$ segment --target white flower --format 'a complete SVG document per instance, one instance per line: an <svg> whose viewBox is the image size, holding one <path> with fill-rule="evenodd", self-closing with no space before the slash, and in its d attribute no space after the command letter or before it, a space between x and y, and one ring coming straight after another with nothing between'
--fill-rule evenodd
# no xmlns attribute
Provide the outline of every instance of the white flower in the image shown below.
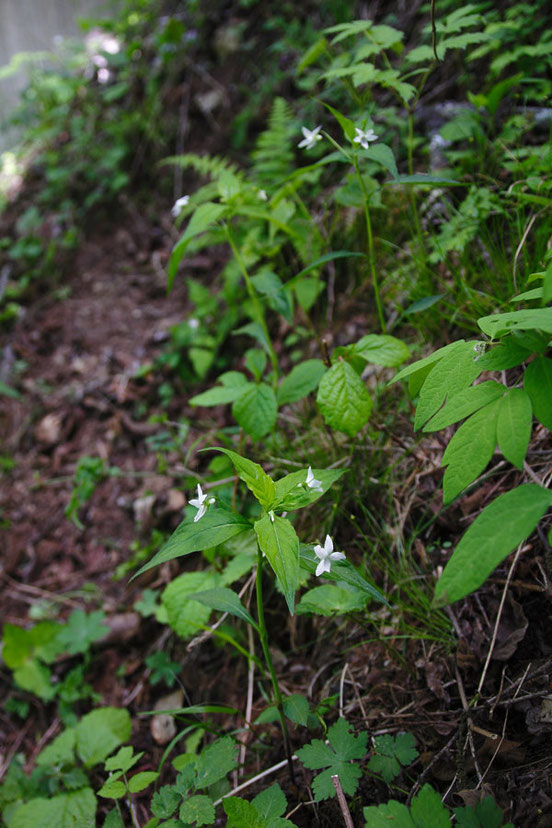
<svg viewBox="0 0 552 828"><path fill-rule="evenodd" d="M207 510L207 507L204 502L207 498L207 494L204 494L199 483L197 486L198 497L193 499L189 499L189 504L197 508L198 509L197 513L194 518L194 522L197 522L203 517Z"/></svg>
<svg viewBox="0 0 552 828"><path fill-rule="evenodd" d="M377 134L371 128L367 130L363 130L355 127L356 135L354 139L353 138L353 143L359 143L364 149L368 149L369 142L377 141L378 137Z"/></svg>
<svg viewBox="0 0 552 828"><path fill-rule="evenodd" d="M314 491L323 492L322 482L314 477L311 467L309 465L306 480L306 486Z"/></svg>
<svg viewBox="0 0 552 828"><path fill-rule="evenodd" d="M267 202L268 198L267 194L264 189L260 189L257 194L259 200Z"/></svg>
<svg viewBox="0 0 552 828"><path fill-rule="evenodd" d="M176 200L172 208L171 213L175 219L179 215L182 209L183 208L188 205L190 197L189 195L185 195Z"/></svg>
<svg viewBox="0 0 552 828"><path fill-rule="evenodd" d="M313 131L305 127L301 127L304 138L298 145L299 148L304 148L308 150L314 147L318 141L322 139L322 137L319 133L321 129L321 126L316 126Z"/></svg>
<svg viewBox="0 0 552 828"><path fill-rule="evenodd" d="M330 572L332 561L337 561L345 559L347 557L342 553L333 551L334 548L332 538L328 535L326 535L324 546L315 545L314 550L315 554L320 560L315 573L318 576L325 572Z"/></svg>
<svg viewBox="0 0 552 828"><path fill-rule="evenodd" d="M199 320L196 318L192 317L188 319L188 324L191 329L196 330L199 328L200 324Z"/></svg>

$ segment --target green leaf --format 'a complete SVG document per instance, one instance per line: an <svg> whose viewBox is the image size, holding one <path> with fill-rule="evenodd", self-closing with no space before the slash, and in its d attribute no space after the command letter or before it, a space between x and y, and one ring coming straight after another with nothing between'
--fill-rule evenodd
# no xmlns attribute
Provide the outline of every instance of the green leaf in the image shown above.
<svg viewBox="0 0 552 828"><path fill-rule="evenodd" d="M437 431L464 419L505 394L507 390L505 386L495 381L486 381L477 385L468 387L449 398L443 408L437 412L422 429L426 432Z"/></svg>
<svg viewBox="0 0 552 828"><path fill-rule="evenodd" d="M519 469L522 469L528 446L531 433L532 421L532 407L530 397L522 388L512 388L500 401L497 423L497 439L499 447L506 459Z"/></svg>
<svg viewBox="0 0 552 828"><path fill-rule="evenodd" d="M371 334L361 338L358 342L354 344L352 350L353 354L358 355L370 363L388 367L395 367L410 357L410 351L407 345L400 340L392 336Z"/></svg>
<svg viewBox="0 0 552 828"><path fill-rule="evenodd" d="M206 549L212 548L251 528L251 524L241 515L222 509L212 507L197 523L192 520L182 522L169 539L147 564L141 567L133 577L134 578L153 567L182 556Z"/></svg>
<svg viewBox="0 0 552 828"><path fill-rule="evenodd" d="M75 727L76 745L76 752L86 767L90 768L106 759L113 750L130 739L131 729L131 721L129 713L125 710L110 707L96 709L85 715Z"/></svg>
<svg viewBox="0 0 552 828"><path fill-rule="evenodd" d="M98 791L98 795L104 798L115 799L119 799L125 796L127 792L124 782L116 779L109 779Z"/></svg>
<svg viewBox="0 0 552 828"><path fill-rule="evenodd" d="M307 699L301 694L293 694L284 699L283 704L283 711L286 717L295 723L306 727L309 713L309 704ZM281 812L275 815L280 815Z"/></svg>
<svg viewBox="0 0 552 828"><path fill-rule="evenodd" d="M38 696L45 701L50 701L56 696L56 687L52 683L52 676L50 670L45 665L38 661L31 658L25 662L22 666L15 669L13 675L14 680L19 687Z"/></svg>
<svg viewBox="0 0 552 828"><path fill-rule="evenodd" d="M245 366L253 375L256 381L259 383L265 370L267 362L267 354L262 350L257 348L247 349L245 356Z"/></svg>
<svg viewBox="0 0 552 828"><path fill-rule="evenodd" d="M281 511L292 511L307 506L316 501L326 493L333 483L341 477L347 470L343 469L313 469L314 478L321 484L321 491L306 487L307 469L291 473L275 482L275 493L272 508Z"/></svg>
<svg viewBox="0 0 552 828"><path fill-rule="evenodd" d="M346 560L343 560L332 563L330 574L324 573L321 577L325 580L330 580L344 583L359 590L363 591L373 599L387 604L386 600L376 587L369 582L359 573L356 570L350 562ZM313 547L301 543L300 550L300 567L312 574L314 574L319 561L314 555Z"/></svg>
<svg viewBox="0 0 552 828"><path fill-rule="evenodd" d="M368 768L374 772L380 774L388 784L401 772L401 766L409 766L419 755L415 747L414 738L410 733L399 733L395 738L388 733L374 738L374 744L375 754L369 759Z"/></svg>
<svg viewBox="0 0 552 828"><path fill-rule="evenodd" d="M274 500L275 494L275 488L274 483L270 477L266 474L260 465L251 461L228 449L221 447L213 447L212 450L219 451L228 456L232 462L239 478L246 484L249 489L265 509L270 508ZM248 528L252 525L248 523Z"/></svg>
<svg viewBox="0 0 552 828"><path fill-rule="evenodd" d="M372 400L364 384L354 369L347 363L341 360L331 367L322 378L318 387L317 402L324 419L329 426L345 433L350 437L354 437L368 421L373 405Z"/></svg>
<svg viewBox="0 0 552 828"><path fill-rule="evenodd" d="M228 209L226 205L218 204L210 202L206 202L198 206L193 214L185 231L175 246L170 257L168 272L168 290L171 290L178 267L185 254L187 248L192 239L204 232L222 216Z"/></svg>
<svg viewBox="0 0 552 828"><path fill-rule="evenodd" d="M301 281L304 276L326 263L340 258L359 257L366 258L366 253L354 252L342 250L328 253L316 259L298 273L290 280L286 283L287 287L295 287L297 283Z"/></svg>
<svg viewBox="0 0 552 828"><path fill-rule="evenodd" d="M233 403L246 390L249 385L244 375L239 375L243 377L244 383L241 385L215 386L189 399L189 404L193 406L203 406L207 407Z"/></svg>
<svg viewBox="0 0 552 828"><path fill-rule="evenodd" d="M355 135L355 123L340 112L325 102L322 102L325 107L331 112L341 127L344 135L347 139L352 140Z"/></svg>
<svg viewBox="0 0 552 828"><path fill-rule="evenodd" d="M115 771L119 770L125 773L133 767L139 760L143 754L143 751L135 755L132 746L125 746L120 748L116 754L108 759L105 763L105 769L108 771Z"/></svg>
<svg viewBox="0 0 552 828"><path fill-rule="evenodd" d="M465 340L459 340L439 349L428 356L419 360L404 368L396 374L389 384L391 385L399 380L404 379L424 370L428 367L433 368L434 364L440 361L446 355L459 348L465 344Z"/></svg>
<svg viewBox="0 0 552 828"><path fill-rule="evenodd" d="M179 810L179 818L184 823L190 823L195 822L195 826L212 825L215 821L215 810L212 799L206 795L195 795L184 801Z"/></svg>
<svg viewBox="0 0 552 828"><path fill-rule="evenodd" d="M58 634L58 640L63 652L73 655L79 653L86 653L94 642L105 637L109 631L108 627L103 623L106 617L104 611L95 611L87 614L83 610L77 609L72 612L67 622Z"/></svg>
<svg viewBox="0 0 552 828"><path fill-rule="evenodd" d="M219 739L203 749L197 761L196 770L196 778L194 784L196 790L206 788L223 778L237 766L237 745L231 737L227 736Z"/></svg>
<svg viewBox="0 0 552 828"><path fill-rule="evenodd" d="M197 593L190 594L190 599L203 604L211 609L231 614L250 624L257 629L257 625L253 618L234 591L225 587L222 587Z"/></svg>
<svg viewBox="0 0 552 828"><path fill-rule="evenodd" d="M349 732L349 726L345 719L341 718L328 731L329 746L317 739L297 751L297 756L307 768L315 770L327 767L329 768L314 779L313 786L316 801L335 797L335 790L331 781L331 775L338 775L345 793L351 797L355 794L361 774L361 770L357 765L351 764L351 760L361 759L365 756L368 734L364 732L356 736Z"/></svg>
<svg viewBox="0 0 552 828"><path fill-rule="evenodd" d="M285 812L287 805L286 797L278 783L274 783L256 796L252 801L252 803L261 818L267 821L281 816Z"/></svg>
<svg viewBox="0 0 552 828"><path fill-rule="evenodd" d="M550 431L552 431L552 359L542 357L538 357L530 363L525 372L524 379L524 388L531 400L534 416Z"/></svg>
<svg viewBox="0 0 552 828"><path fill-rule="evenodd" d="M295 366L283 380L277 390L277 401L279 406L295 402L303 398L316 389L322 377L326 371L326 367L322 361L318 359L309 359Z"/></svg>
<svg viewBox="0 0 552 828"><path fill-rule="evenodd" d="M376 161L388 171L394 179L397 179L399 174L395 159L394 153L390 147L382 143L377 143L366 149L359 150L359 157L368 160Z"/></svg>
<svg viewBox="0 0 552 828"><path fill-rule="evenodd" d="M10 828L55 828L96 828L96 817L97 801L93 791L87 787L73 792L59 794L49 799L43 798L33 798L16 810L9 822Z"/></svg>
<svg viewBox="0 0 552 828"><path fill-rule="evenodd" d="M162 597L162 603L166 610L170 626L183 638L188 638L197 633L199 629L207 624L211 612L210 608L194 600L190 596L197 592L205 591L218 586L218 574L206 571L184 573L171 581L164 591Z"/></svg>
<svg viewBox="0 0 552 828"><path fill-rule="evenodd" d="M503 826L503 811L497 804L492 796L487 796L473 807L468 806L454 808L453 812L456 818L456 824L461 828L501 828L514 828L513 823L508 823Z"/></svg>
<svg viewBox="0 0 552 828"><path fill-rule="evenodd" d="M372 596L368 595L365 591L348 589L333 585L322 585L309 590L303 594L297 607L297 614L314 614L326 616L330 616L334 613L343 614L364 609Z"/></svg>
<svg viewBox="0 0 552 828"><path fill-rule="evenodd" d="M276 312L280 314L291 324L292 322L293 308L290 294L276 273L264 268L257 274L251 277L251 281L258 292L266 298L270 307Z"/></svg>
<svg viewBox="0 0 552 828"><path fill-rule="evenodd" d="M255 440L259 440L273 429L276 421L277 413L277 402L273 389L265 383L251 385L233 402L232 413L239 425Z"/></svg>
<svg viewBox="0 0 552 828"><path fill-rule="evenodd" d="M21 395L18 391L7 385L7 384L0 380L0 395L7 396L14 399L20 399Z"/></svg>
<svg viewBox="0 0 552 828"><path fill-rule="evenodd" d="M443 503L448 504L480 475L488 464L495 450L497 439L497 419L501 401L496 400L480 409L461 425L451 440L443 456L442 463L446 468L443 481Z"/></svg>
<svg viewBox="0 0 552 828"><path fill-rule="evenodd" d="M524 484L499 496L480 513L473 523L462 537L437 584L433 604L437 607L456 601L476 590L490 574L510 553L514 549L529 536L552 503L552 492L535 484Z"/></svg>
<svg viewBox="0 0 552 828"><path fill-rule="evenodd" d="M478 359L478 363L482 370L489 371L501 371L516 367L526 361L532 353L509 337L504 341L491 347Z"/></svg>
<svg viewBox="0 0 552 828"><path fill-rule="evenodd" d="M293 616L295 595L297 589L299 577L299 541L295 531L289 521L276 515L264 515L254 526L258 539L260 549L265 555L276 576L284 594L290 612Z"/></svg>
<svg viewBox="0 0 552 828"><path fill-rule="evenodd" d="M137 793L143 790L147 787L159 777L159 772L139 772L132 776L129 781L128 788L131 793Z"/></svg>
<svg viewBox="0 0 552 828"><path fill-rule="evenodd" d="M478 319L478 324L482 331L493 339L501 336L514 330L539 330L548 333L552 333L552 308L542 308L538 309L530 309L501 314L486 316Z"/></svg>
<svg viewBox="0 0 552 828"><path fill-rule="evenodd" d="M61 733L45 748L40 753L36 759L36 764L43 767L54 766L73 766L75 762L74 750L76 738L74 728L68 728Z"/></svg>
<svg viewBox="0 0 552 828"><path fill-rule="evenodd" d="M303 310L308 312L314 304L319 296L325 289L325 284L321 279L313 277L303 277L299 282L294 285L295 295L300 306Z"/></svg>
<svg viewBox="0 0 552 828"><path fill-rule="evenodd" d="M422 427L438 410L446 399L450 399L456 394L471 384L482 371L474 359L475 355L473 343L469 342L456 343L457 347L447 352L433 368L422 385L417 406L414 426L416 431Z"/></svg>
<svg viewBox="0 0 552 828"><path fill-rule="evenodd" d="M444 806L439 795L429 784L425 784L412 801L410 810L403 804L395 800L376 806L368 806L363 809L366 828L387 828L391 825L397 828L450 828L450 817L448 809Z"/></svg>
<svg viewBox="0 0 552 828"><path fill-rule="evenodd" d="M235 796L224 797L222 804L228 819L227 824L228 828L265 828L266 822L259 814L253 804Z"/></svg>

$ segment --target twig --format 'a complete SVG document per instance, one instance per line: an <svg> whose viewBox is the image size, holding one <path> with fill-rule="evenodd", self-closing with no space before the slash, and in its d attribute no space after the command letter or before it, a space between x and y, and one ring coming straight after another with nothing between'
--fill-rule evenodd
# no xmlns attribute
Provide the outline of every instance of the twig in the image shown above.
<svg viewBox="0 0 552 828"><path fill-rule="evenodd" d="M502 594L496 619L493 631L493 635L480 680L477 690L477 696L480 696L483 687L490 662L495 645L498 633L498 629L501 619L507 592L521 553L523 549L523 542L518 547L515 555L509 570Z"/></svg>
<svg viewBox="0 0 552 828"><path fill-rule="evenodd" d="M285 759L276 764L245 782L239 785L221 797L213 803L215 808L222 802L224 798L234 795L252 785L258 781L288 765L288 759ZM296 761L298 757L295 754L291 756L291 761Z"/></svg>
<svg viewBox="0 0 552 828"><path fill-rule="evenodd" d="M252 627L248 624L247 628L250 657L248 672L248 685L245 718L244 731L240 734L239 771L239 776L243 776L244 772L245 758L247 746L247 733L251 728L251 717L252 713L255 665L254 655L255 657L253 631Z"/></svg>
<svg viewBox="0 0 552 828"><path fill-rule="evenodd" d="M3 778L26 735L31 725L31 719L28 719L23 728L19 732L11 748L4 761L0 766L0 781Z"/></svg>
<svg viewBox="0 0 552 828"><path fill-rule="evenodd" d="M470 711L461 676L457 664L455 670L456 679L459 692L465 716L468 723L470 723ZM472 731L470 727L468 727L467 734L467 741L469 744L475 770L480 783L482 779L482 776L477 759Z"/></svg>
<svg viewBox="0 0 552 828"><path fill-rule="evenodd" d="M433 757L425 767L412 788L409 793L406 804L409 806L413 797L422 786L422 784L429 774L432 768L453 745L457 737L457 732L454 732L452 736L443 748L437 753Z"/></svg>
<svg viewBox="0 0 552 828"><path fill-rule="evenodd" d="M337 798L343 817L346 828L354 828L354 825L342 787L338 774L330 776L332 783L336 792Z"/></svg>

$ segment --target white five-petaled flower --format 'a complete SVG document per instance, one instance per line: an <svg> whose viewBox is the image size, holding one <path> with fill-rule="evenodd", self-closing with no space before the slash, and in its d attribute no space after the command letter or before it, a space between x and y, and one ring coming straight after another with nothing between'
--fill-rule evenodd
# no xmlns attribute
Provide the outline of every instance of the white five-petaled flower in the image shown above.
<svg viewBox="0 0 552 828"><path fill-rule="evenodd" d="M183 208L188 205L190 197L189 195L184 195L175 201L171 211L172 215L176 218L180 213Z"/></svg>
<svg viewBox="0 0 552 828"><path fill-rule="evenodd" d="M260 189L257 194L258 199L262 201L266 201L268 200L268 196L265 190L264 189Z"/></svg>
<svg viewBox="0 0 552 828"><path fill-rule="evenodd" d="M314 553L320 560L315 573L318 576L325 572L330 572L332 561L337 561L345 559L347 557L342 553L333 551L334 548L332 538L328 535L326 535L324 546L316 545L314 547Z"/></svg>
<svg viewBox="0 0 552 828"><path fill-rule="evenodd" d="M368 149L369 142L377 141L378 137L377 134L371 128L367 130L363 130L359 128L355 127L356 136L353 140L353 143L359 143L364 149Z"/></svg>
<svg viewBox="0 0 552 828"><path fill-rule="evenodd" d="M323 492L322 482L314 477L311 467L309 465L306 480L306 486L314 491Z"/></svg>
<svg viewBox="0 0 552 828"><path fill-rule="evenodd" d="M314 147L318 141L322 139L322 137L319 133L321 129L320 125L311 130L305 127L301 127L304 138L298 145L299 148L304 148L308 150Z"/></svg>
<svg viewBox="0 0 552 828"><path fill-rule="evenodd" d="M207 499L207 494L204 494L200 484L198 484L197 487L198 498L190 499L189 502L190 504L198 509L197 513L194 518L194 522L199 521L203 517L207 510L207 506L204 504Z"/></svg>

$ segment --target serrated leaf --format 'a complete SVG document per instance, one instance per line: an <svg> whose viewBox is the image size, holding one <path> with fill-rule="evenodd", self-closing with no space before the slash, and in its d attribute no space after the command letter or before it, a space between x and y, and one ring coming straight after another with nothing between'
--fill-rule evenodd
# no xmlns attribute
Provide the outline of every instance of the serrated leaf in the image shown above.
<svg viewBox="0 0 552 828"><path fill-rule="evenodd" d="M283 711L286 717L295 723L306 727L309 713L309 704L307 699L301 694L292 694L284 699L283 704ZM283 810L275 815L279 816Z"/></svg>
<svg viewBox="0 0 552 828"><path fill-rule="evenodd" d="M245 800L235 796L224 797L222 804L228 819L228 823L229 828L265 828L266 824L265 820L261 818L253 804Z"/></svg>
<svg viewBox="0 0 552 828"><path fill-rule="evenodd" d="M103 623L106 618L105 613L101 610L88 613L78 609L72 612L65 624L58 634L57 639L62 651L72 655L87 652L94 642L105 637L109 631L108 627Z"/></svg>
<svg viewBox="0 0 552 828"><path fill-rule="evenodd" d="M396 367L410 357L410 351L408 347L405 343L393 336L371 334L363 337L353 345L352 352L370 363L388 367Z"/></svg>
<svg viewBox="0 0 552 828"><path fill-rule="evenodd" d="M192 239L204 232L221 217L228 209L226 205L218 204L210 202L204 202L195 210L185 231L173 249L169 262L168 275L168 290L172 290L172 285L180 263Z"/></svg>
<svg viewBox="0 0 552 828"><path fill-rule="evenodd" d="M257 628L256 622L233 590L224 587L221 587L189 595L190 599L203 604L211 609L230 614L235 616Z"/></svg>
<svg viewBox="0 0 552 828"><path fill-rule="evenodd" d="M228 456L232 462L238 476L246 485L265 509L270 508L274 500L275 492L274 483L270 477L266 474L260 465L251 461L228 449L220 447L213 447L213 450L222 452ZM248 528L252 525L248 523Z"/></svg>
<svg viewBox="0 0 552 828"><path fill-rule="evenodd" d="M512 388L500 401L497 422L497 439L499 447L506 459L519 469L522 469L528 446L531 433L532 421L532 407L530 397L522 388Z"/></svg>
<svg viewBox="0 0 552 828"><path fill-rule="evenodd" d="M181 806L179 812L179 819L185 823L195 823L196 826L211 825L215 822L215 810L212 799L206 795L195 795L187 799Z"/></svg>
<svg viewBox="0 0 552 828"><path fill-rule="evenodd" d="M535 484L524 484L499 496L480 513L461 539L436 586L434 601L434 606L441 606L458 600L476 590L499 564L509 555L511 551L529 536L552 503L552 492Z"/></svg>
<svg viewBox="0 0 552 828"><path fill-rule="evenodd" d="M417 828L450 828L450 816L448 810L444 805L439 794L429 784L425 784L412 801L410 810L411 816Z"/></svg>
<svg viewBox="0 0 552 828"><path fill-rule="evenodd" d="M260 548L265 555L276 576L284 594L290 613L294 614L294 601L299 579L299 540L293 527L288 520L276 515L266 515L254 524Z"/></svg>
<svg viewBox="0 0 552 828"><path fill-rule="evenodd" d="M320 483L322 491L306 487L307 470L301 470L289 474L275 482L275 493L272 508L282 511L292 511L307 506L316 501L326 493L333 483L337 481L346 471L345 469L313 469L314 478Z"/></svg>
<svg viewBox="0 0 552 828"><path fill-rule="evenodd" d="M266 820L270 820L279 817L285 812L287 805L286 797L278 783L274 783L270 787L265 789L252 800L253 805L261 817Z"/></svg>
<svg viewBox="0 0 552 828"><path fill-rule="evenodd" d="M232 407L232 414L240 426L255 440L259 440L273 430L277 415L277 402L273 389L265 383L252 384L237 398Z"/></svg>
<svg viewBox="0 0 552 828"><path fill-rule="evenodd" d="M467 806L453 809L459 828L501 828L514 828L513 823L508 823L503 826L503 811L494 800L492 796L487 796L481 802L477 802L474 807Z"/></svg>
<svg viewBox="0 0 552 828"><path fill-rule="evenodd" d="M295 402L303 398L316 389L322 377L326 371L326 367L322 361L318 359L311 359L305 361L294 367L286 377L285 376L277 390L277 401L279 406Z"/></svg>
<svg viewBox="0 0 552 828"><path fill-rule="evenodd" d="M493 381L486 381L477 385L468 387L449 398L443 408L436 413L422 429L426 432L433 432L444 428L464 419L505 394L507 389L503 384Z"/></svg>
<svg viewBox="0 0 552 828"><path fill-rule="evenodd" d="M169 539L147 564L141 567L133 577L134 578L153 567L182 556L214 547L251 528L251 524L242 515L218 508L209 508L208 512L197 522L190 520L183 521Z"/></svg>
<svg viewBox="0 0 552 828"><path fill-rule="evenodd" d="M345 793L352 797L356 791L362 770L356 765L350 764L351 760L363 758L366 752L367 733L362 733L357 736L349 732L349 726L345 719L341 718L328 731L329 746L317 739L297 751L297 755L306 767L314 770L330 766L328 770L317 776L313 782L316 802L335 796L335 790L331 781L331 775L338 775Z"/></svg>
<svg viewBox="0 0 552 828"><path fill-rule="evenodd" d="M116 747L129 740L131 732L131 720L128 711L112 707L98 708L85 715L75 727L76 745L76 752L86 767L90 768L106 759Z"/></svg>
<svg viewBox="0 0 552 828"><path fill-rule="evenodd" d="M446 468L443 480L443 503L448 504L479 476L484 470L490 461L495 449L497 440L497 419L501 401L496 400L477 411L460 426L449 443L443 456L442 463Z"/></svg>
<svg viewBox="0 0 552 828"><path fill-rule="evenodd" d="M438 410L446 399L449 399L472 383L482 371L475 358L473 343L469 342L456 343L456 347L445 353L426 378L420 390L414 426L416 431L422 427Z"/></svg>
<svg viewBox="0 0 552 828"><path fill-rule="evenodd" d="M534 415L549 431L552 431L552 360L544 357L538 357L530 363L525 372L524 379L524 388L530 398Z"/></svg>
<svg viewBox="0 0 552 828"><path fill-rule="evenodd" d="M74 828L95 828L96 820L97 800L91 788L87 787L77 791L59 794L49 799L43 798L35 798L31 799L16 810L9 822L10 828Z"/></svg>
<svg viewBox="0 0 552 828"><path fill-rule="evenodd" d="M116 780L108 780L98 791L98 796L113 799L120 799L126 795L126 787L123 781Z"/></svg>
<svg viewBox="0 0 552 828"><path fill-rule="evenodd" d="M223 778L232 770L237 766L237 745L231 737L228 736L218 739L207 747L203 749L197 761L196 770L196 778L194 784L196 790L206 788Z"/></svg>
<svg viewBox="0 0 552 828"><path fill-rule="evenodd" d="M106 760L105 765L105 769L108 771L115 771L119 770L125 773L137 763L143 754L143 752L135 755L132 747L128 746L125 746L120 748L118 752L113 756Z"/></svg>
<svg viewBox="0 0 552 828"><path fill-rule="evenodd" d="M395 739L394 755L395 755L403 766L408 766L418 757L419 753L415 746L415 741L413 735L410 733L398 733Z"/></svg>
<svg viewBox="0 0 552 828"><path fill-rule="evenodd" d="M400 762L393 756L377 754L371 757L368 763L368 769L381 776L385 782L390 783L400 774L401 770Z"/></svg>
<svg viewBox="0 0 552 828"><path fill-rule="evenodd" d="M318 387L317 402L324 419L329 426L345 433L350 437L354 437L368 421L373 405L372 400L364 384L358 375L348 363L340 360L331 367L322 378Z"/></svg>

